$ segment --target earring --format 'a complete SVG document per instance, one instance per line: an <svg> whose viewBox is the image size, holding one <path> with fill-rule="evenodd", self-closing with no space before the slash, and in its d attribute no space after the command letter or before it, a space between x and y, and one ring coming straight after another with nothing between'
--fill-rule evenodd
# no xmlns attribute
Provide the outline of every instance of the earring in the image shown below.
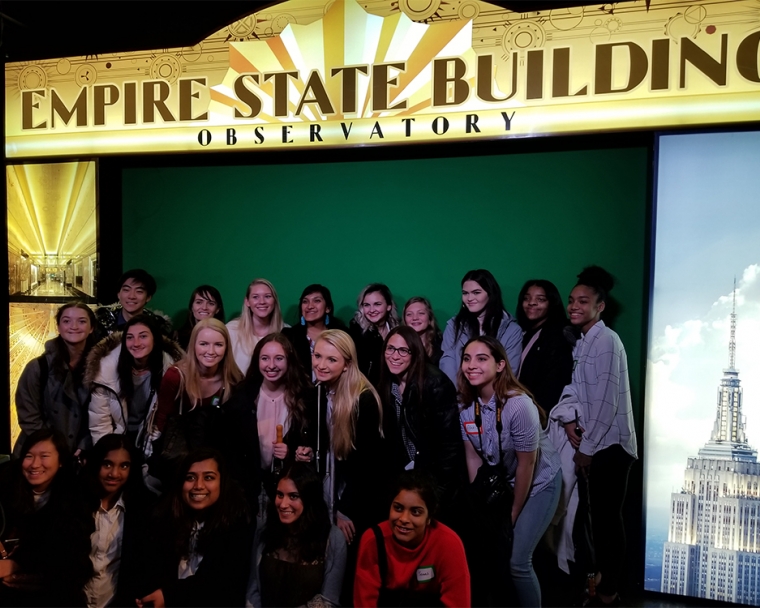
<svg viewBox="0 0 760 608"><path fill-rule="evenodd" d="M329 314L326 314L325 317L325 325L328 325L330 320Z"/></svg>
<svg viewBox="0 0 760 608"><path fill-rule="evenodd" d="M304 316L301 316L300 320L300 324L302 325L306 325L306 324Z"/></svg>

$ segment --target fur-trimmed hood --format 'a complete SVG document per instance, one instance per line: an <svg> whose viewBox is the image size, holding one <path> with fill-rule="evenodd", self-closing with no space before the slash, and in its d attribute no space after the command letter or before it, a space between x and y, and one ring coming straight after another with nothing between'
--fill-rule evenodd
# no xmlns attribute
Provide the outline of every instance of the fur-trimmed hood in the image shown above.
<svg viewBox="0 0 760 608"><path fill-rule="evenodd" d="M118 394L120 389L118 370L118 361L120 353L122 340L122 332L114 332L103 339L92 348L87 359L83 383L91 390L95 384L109 388ZM164 335L162 340L163 358L163 368L164 372L172 365L183 357L185 353L177 343Z"/></svg>

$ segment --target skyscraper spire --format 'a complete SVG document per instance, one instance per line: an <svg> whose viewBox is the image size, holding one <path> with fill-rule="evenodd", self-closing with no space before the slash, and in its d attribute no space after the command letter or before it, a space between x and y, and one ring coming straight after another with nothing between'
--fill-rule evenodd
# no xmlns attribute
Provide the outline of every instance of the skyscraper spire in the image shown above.
<svg viewBox="0 0 760 608"><path fill-rule="evenodd" d="M729 353L729 370L735 370L735 365L736 343L735 339L736 321L736 277L734 277L733 300L733 306L730 318L730 330Z"/></svg>
<svg viewBox="0 0 760 608"><path fill-rule="evenodd" d="M710 439L699 451L699 458L723 459L747 462L757 462L757 452L748 444L746 436L746 426L742 410L742 390L738 372L735 367L736 343L736 280L734 277L733 305L730 317L729 365L723 372L718 391L715 423Z"/></svg>

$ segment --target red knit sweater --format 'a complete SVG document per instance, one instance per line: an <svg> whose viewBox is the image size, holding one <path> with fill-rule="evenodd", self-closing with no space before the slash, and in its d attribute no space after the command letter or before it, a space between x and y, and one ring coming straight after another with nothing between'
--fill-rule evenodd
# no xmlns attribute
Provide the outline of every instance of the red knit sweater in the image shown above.
<svg viewBox="0 0 760 608"><path fill-rule="evenodd" d="M388 557L388 574L386 584L389 589L407 588L413 590L439 593L443 605L453 607L471 606L470 577L463 545L456 533L442 523L434 522L428 526L422 543L416 549L406 549L393 538L389 522L385 521L380 524ZM376 537L370 528L363 535L360 543L354 588L354 606L359 607L376 607L381 586Z"/></svg>

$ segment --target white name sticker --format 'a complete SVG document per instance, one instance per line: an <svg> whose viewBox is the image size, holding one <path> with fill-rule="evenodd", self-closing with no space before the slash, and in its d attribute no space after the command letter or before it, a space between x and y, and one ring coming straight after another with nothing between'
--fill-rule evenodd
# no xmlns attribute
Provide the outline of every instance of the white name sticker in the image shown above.
<svg viewBox="0 0 760 608"><path fill-rule="evenodd" d="M465 422L464 427L466 434L475 435L479 434L478 433L478 428L475 422Z"/></svg>
<svg viewBox="0 0 760 608"><path fill-rule="evenodd" d="M416 580L419 582L428 582L434 579L435 575L434 568L433 566L428 566L426 567L422 567L417 569L416 574Z"/></svg>

